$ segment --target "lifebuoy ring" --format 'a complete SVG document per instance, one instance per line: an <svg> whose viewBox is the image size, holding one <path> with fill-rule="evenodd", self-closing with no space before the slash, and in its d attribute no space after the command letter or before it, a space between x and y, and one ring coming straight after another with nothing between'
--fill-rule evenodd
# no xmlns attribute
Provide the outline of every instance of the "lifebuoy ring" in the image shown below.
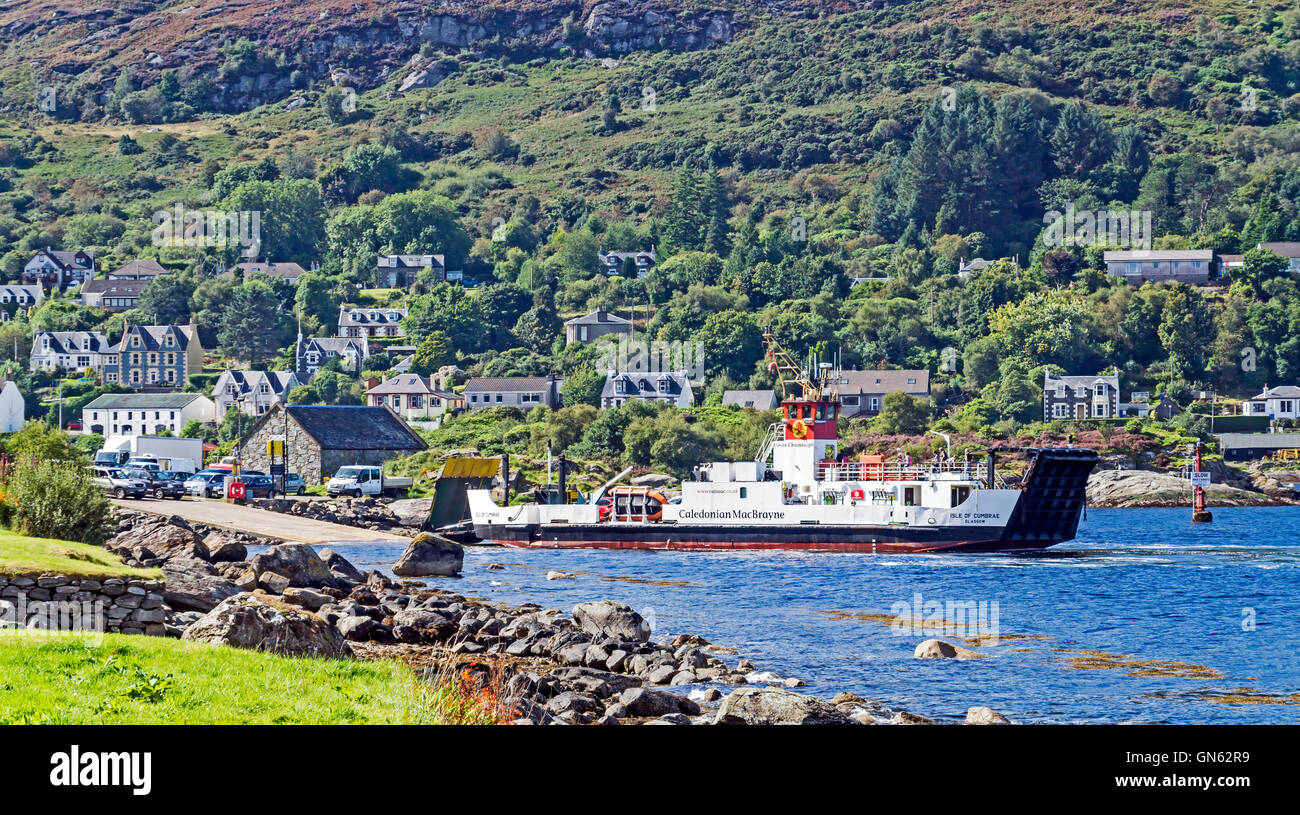
<svg viewBox="0 0 1300 815"><path fill-rule="evenodd" d="M778 366L777 361L773 361L768 363L768 369L770 373L777 371Z"/></svg>
<svg viewBox="0 0 1300 815"><path fill-rule="evenodd" d="M807 436L809 428L806 422L802 419L797 419L791 427L792 433L796 438L803 438Z"/></svg>
<svg viewBox="0 0 1300 815"><path fill-rule="evenodd" d="M860 489L855 489L851 491L851 498L856 499L864 499L864 491Z"/></svg>

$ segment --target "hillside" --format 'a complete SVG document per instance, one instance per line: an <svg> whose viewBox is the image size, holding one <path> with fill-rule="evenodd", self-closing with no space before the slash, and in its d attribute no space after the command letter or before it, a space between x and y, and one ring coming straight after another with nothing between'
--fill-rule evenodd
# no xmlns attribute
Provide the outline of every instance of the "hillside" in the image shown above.
<svg viewBox="0 0 1300 815"><path fill-rule="evenodd" d="M1300 294L1283 258L1253 248L1262 241L1299 241L1300 13L1270 4L1143 2L1066 6L1044 0L877 2L530 3L142 2L116 7L20 0L0 11L0 274L12 282L39 248L87 248L107 271L136 258L157 258L174 273L152 283L133 310L113 313L56 299L0 330L0 355L25 368L33 329L101 328L114 340L126 322L195 322L207 353L207 370L186 383L202 390L225 365L289 367L299 317L305 334L331 335L342 304L406 306L408 342L421 347L417 373L455 367L463 375L557 374L580 383L570 398L594 406L602 379L600 347L564 346L562 320L600 307L622 313L659 340L701 343L706 355L700 390L712 398L730 386L771 387L760 361L759 327L772 324L790 349L840 355L847 367L929 369L936 415L964 432L1010 433L1041 416L1042 372L1119 373L1125 390L1168 392L1183 404L1208 387L1236 399L1300 375ZM1246 255L1242 268L1199 285L1127 286L1104 274L1105 238L1052 242L1043 224L1067 209L1132 212L1151 218L1154 247ZM242 284L213 275L241 259L235 248L170 246L155 233L159 214L177 206L261 214L257 256L321 268L296 289L265 279ZM376 290L375 254L444 254L447 266L480 286L467 289L426 277L404 290ZM385 374L401 358L380 354L361 370L333 372L295 398L329 402L360 400L362 373ZM659 264L645 280L601 272L596 252L656 249ZM619 457L628 416L581 449ZM720 421L705 447L747 444ZM700 426L666 417L656 432L699 436ZM883 432L913 432L917 416L907 411L884 422ZM976 256L997 262L974 276L955 273ZM521 430L514 444L544 450L543 436ZM548 432L576 442L573 415ZM64 384L84 400L107 383ZM1180 419L1194 436L1204 420ZM38 376L25 393L55 384Z"/></svg>

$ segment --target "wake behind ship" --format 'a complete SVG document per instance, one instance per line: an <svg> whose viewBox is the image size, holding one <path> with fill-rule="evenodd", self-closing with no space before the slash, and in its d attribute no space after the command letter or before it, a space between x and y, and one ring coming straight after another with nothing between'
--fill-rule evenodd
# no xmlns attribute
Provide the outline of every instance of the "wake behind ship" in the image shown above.
<svg viewBox="0 0 1300 815"><path fill-rule="evenodd" d="M1075 448L991 448L980 457L959 462L942 456L930 463L886 462L882 456L863 454L852 461L838 456L839 376L823 363L814 379L781 349L770 332L765 332L770 370L779 374L784 392L799 391L781 402L782 420L774 424L754 461L703 463L682 486L680 497L643 487L615 487L612 481L578 504L566 502L565 473L561 464L558 502L498 506L488 489L470 490L468 496L475 534L483 540L516 547L705 550L774 549L886 553L955 550L988 551L1044 548L1074 538L1085 499L1086 480L1099 459L1094 450ZM999 454L1020 453L1028 458L1024 476L1015 487L1001 486L995 470Z"/></svg>

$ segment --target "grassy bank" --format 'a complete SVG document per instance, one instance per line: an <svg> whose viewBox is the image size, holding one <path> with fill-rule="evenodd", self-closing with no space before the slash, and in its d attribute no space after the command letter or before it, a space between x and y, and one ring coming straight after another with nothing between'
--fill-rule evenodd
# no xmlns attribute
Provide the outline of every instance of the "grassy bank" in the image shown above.
<svg viewBox="0 0 1300 815"><path fill-rule="evenodd" d="M106 634L100 647L72 639L38 642L0 634L0 724L440 724L489 722L477 697L452 684L436 688L418 682L410 667L394 662L290 658L214 645L151 637Z"/></svg>
<svg viewBox="0 0 1300 815"><path fill-rule="evenodd" d="M0 529L0 575L62 575L92 578L115 577L130 577L160 580L160 570L132 568L124 565L119 557L101 547L86 544L25 536L8 530Z"/></svg>

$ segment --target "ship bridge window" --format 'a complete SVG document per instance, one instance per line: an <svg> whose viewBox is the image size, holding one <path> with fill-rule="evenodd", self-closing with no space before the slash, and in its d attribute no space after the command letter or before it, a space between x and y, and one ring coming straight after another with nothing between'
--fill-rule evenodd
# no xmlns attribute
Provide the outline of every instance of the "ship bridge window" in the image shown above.
<svg viewBox="0 0 1300 815"><path fill-rule="evenodd" d="M818 404L816 410L816 421L823 421L825 418L825 406L821 404Z"/></svg>

